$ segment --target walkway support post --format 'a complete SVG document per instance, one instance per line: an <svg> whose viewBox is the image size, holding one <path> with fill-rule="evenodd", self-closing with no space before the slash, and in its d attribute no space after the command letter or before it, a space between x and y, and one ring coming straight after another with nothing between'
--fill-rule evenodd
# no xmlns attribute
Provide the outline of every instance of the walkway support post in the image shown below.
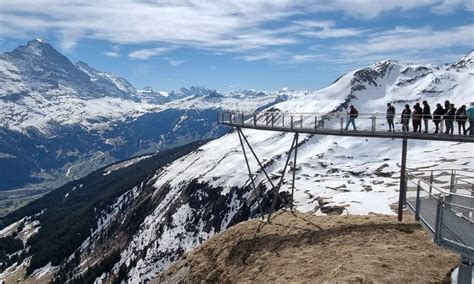
<svg viewBox="0 0 474 284"><path fill-rule="evenodd" d="M240 142L244 156L248 171L249 176L254 192L260 212L262 219L264 219L264 215L261 203L259 199L259 195L256 188L253 176L251 170L246 153L244 146L244 144L241 137L241 132L239 128L238 129L238 134Z"/></svg>
<svg viewBox="0 0 474 284"><path fill-rule="evenodd" d="M272 187L273 190L275 187L271 179L263 166L263 165L253 149L250 144L248 140L239 127L238 130L246 143L257 162L260 167L260 168L264 173L267 179Z"/></svg>
<svg viewBox="0 0 474 284"><path fill-rule="evenodd" d="M293 169L292 186L291 197L290 210L293 211L294 192L295 185L296 171L297 154L298 144L298 133L295 133L295 145L294 152L295 150L294 156Z"/></svg>
<svg viewBox="0 0 474 284"><path fill-rule="evenodd" d="M450 187L450 192L456 192L454 184L455 184L455 171L453 168L451 171Z"/></svg>
<svg viewBox="0 0 474 284"><path fill-rule="evenodd" d="M419 221L420 209L420 194L421 188L420 181L418 181L417 188L416 202L415 215L415 220Z"/></svg>
<svg viewBox="0 0 474 284"><path fill-rule="evenodd" d="M278 198L279 190L284 180L284 176L286 172L287 166L288 166L291 155L292 152L295 146L296 136L295 137L293 140L292 144L288 153L288 156L283 169L282 174L282 175L279 182L275 188L274 191L274 195L272 203L271 210L268 217L268 222L270 222L272 213L274 212ZM295 135L297 134L296 132Z"/></svg>
<svg viewBox="0 0 474 284"><path fill-rule="evenodd" d="M473 268L474 266L473 260L468 257L461 255L460 257L459 268L458 272L457 283L472 283Z"/></svg>
<svg viewBox="0 0 474 284"><path fill-rule="evenodd" d="M431 170L430 179L429 184L430 182L429 187L429 192L431 195L432 191L432 187L434 180L433 170Z"/></svg>
<svg viewBox="0 0 474 284"><path fill-rule="evenodd" d="M405 137L403 138L402 147L402 156L401 163L400 184L399 194L398 215L398 220L401 221L403 220L403 209L405 204L406 198L406 169L407 147L407 140L409 140Z"/></svg>

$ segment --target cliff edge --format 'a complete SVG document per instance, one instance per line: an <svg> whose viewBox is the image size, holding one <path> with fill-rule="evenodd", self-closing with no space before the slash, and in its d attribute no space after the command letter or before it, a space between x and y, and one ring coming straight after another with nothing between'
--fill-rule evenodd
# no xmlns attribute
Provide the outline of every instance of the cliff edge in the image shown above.
<svg viewBox="0 0 474 284"><path fill-rule="evenodd" d="M306 282L310 281L325 282L358 282L365 283L395 281L400 282L441 282L448 281L450 271L458 264L457 256L446 250L437 247L419 224L410 216L405 216L405 222L398 222L396 217L383 215L353 216L317 216L297 212L279 211L274 216L271 223L266 223L256 219L240 223L214 236L192 251L186 254L158 277L155 281L161 283L194 282L289 282Z"/></svg>

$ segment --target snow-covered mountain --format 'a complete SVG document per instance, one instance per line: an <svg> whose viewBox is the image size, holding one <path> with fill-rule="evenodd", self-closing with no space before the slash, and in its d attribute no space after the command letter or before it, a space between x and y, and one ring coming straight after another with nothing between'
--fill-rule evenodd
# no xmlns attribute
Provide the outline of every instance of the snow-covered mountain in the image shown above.
<svg viewBox="0 0 474 284"><path fill-rule="evenodd" d="M138 91L125 79L108 72L100 71L83 62L73 63L44 40L37 39L0 56L0 173L0 208L5 203L1 190L31 187L44 191L55 188L67 181L83 176L91 171L114 161L124 159L134 155L161 150L198 140L218 137L228 130L215 122L216 110L228 104L234 106L235 100L203 87L193 87L167 93L155 92L150 88ZM248 110L253 110L281 100L278 95L270 94L268 96L248 99L244 107Z"/></svg>
<svg viewBox="0 0 474 284"><path fill-rule="evenodd" d="M25 242L32 255L24 258L20 264L13 265L0 275L0 280L21 273L27 266L34 281L54 276L60 282L76 276L101 282L110 279L138 282L152 279L185 252L190 250L206 239L234 224L258 216L258 201L267 212L273 198L270 186L254 160L250 159L260 196L253 195L237 133L231 132L198 148L187 154L175 155L173 163L162 161L152 167L149 161L162 158L141 157L107 167L85 178L69 183L29 206L0 220L5 228L0 231L0 237L5 237L16 229L21 237L37 236ZM372 139L304 135L300 137L297 167L291 166L287 173L281 173L293 134L250 130L243 131L271 177L277 178L284 174L286 178L281 191L278 208L288 201L291 172L296 171L295 205L298 210L319 215L330 214L396 214L391 207L398 199L401 144L400 140ZM432 105L449 100L457 105L469 103L473 98L474 76L471 53L457 62L440 66L406 64L388 60L345 74L327 88L314 92L279 91L273 94L279 98L284 95L286 100L272 106L272 110L333 113L343 110L350 104L354 104L361 113L385 112L386 103L392 102L399 113L405 103L412 104L426 100ZM408 168L473 168L474 150L471 144L418 141L409 141ZM74 205L74 196L92 194L94 206L85 207L82 212L88 219L86 234L77 226L68 227L68 238L75 241L64 251L58 251L53 258L44 258L38 253L41 247L49 247L48 232L55 231L55 214ZM210 105L219 105L222 95L205 90L170 103L188 108L197 96ZM232 94L225 106L232 109L240 109L233 103L241 94ZM61 217L62 222L74 223L74 218L87 219L75 214ZM93 195L95 191L109 193L104 196ZM145 177L133 175L137 168ZM134 182L123 183L125 177Z"/></svg>

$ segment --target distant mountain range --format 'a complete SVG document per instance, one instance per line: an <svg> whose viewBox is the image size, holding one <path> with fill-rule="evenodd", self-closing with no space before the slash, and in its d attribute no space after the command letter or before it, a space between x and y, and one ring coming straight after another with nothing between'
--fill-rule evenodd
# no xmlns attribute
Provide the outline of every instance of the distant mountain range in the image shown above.
<svg viewBox="0 0 474 284"><path fill-rule="evenodd" d="M150 87L138 91L125 79L108 72L102 72L83 62L73 63L44 40L36 39L0 56L0 208L5 207L6 201L20 205L31 199L33 195L42 194L71 180L76 179L106 164L139 154L157 151L199 140L219 137L228 130L218 125L216 121L216 109L234 106L239 104L237 97L221 94L214 90L203 87L191 87L169 92L156 92ZM249 111L287 99L279 94L268 94L260 96L249 95L243 108ZM15 194L3 192L16 188Z"/></svg>
<svg viewBox="0 0 474 284"><path fill-rule="evenodd" d="M8 254L19 256L6 259L0 278L9 281L23 277L32 281L110 282L116 281L145 282L153 279L183 255L205 240L237 223L259 216L258 202L267 213L273 198L271 187L262 171L257 170L256 161L251 161L253 176L259 195L254 195L236 132L231 131L220 137L204 144L196 143L153 155L141 156L104 167L89 175L70 182L0 220L0 238L9 243ZM289 178L294 170L296 177L294 201L295 209L317 215L334 214L395 214L392 208L398 199L401 147L399 140L300 135L297 166L290 166L286 173L281 172L293 137L291 133L247 130L243 131L270 177L277 179L284 175ZM257 101L267 110L286 112L318 112L335 116L344 112L349 104L355 105L361 113L384 113L388 101L396 107L397 118L403 106L426 100L433 106L448 100L458 105L472 101L472 87L474 83L473 56L473 51L453 64L437 65L403 64L389 59L345 74L328 87L315 92L286 90L272 95L245 91L227 95L203 90L165 104L172 116L178 105L186 109L196 106L201 114L203 106L224 106L231 109L246 109L241 96ZM414 169L427 169L472 168L474 159L471 144L410 141L408 149L408 167ZM284 179L277 208L288 204L291 181ZM211 117L203 120L194 119L187 127L212 129ZM117 129L111 137L121 136L134 127ZM386 121L377 120L378 127L386 127ZM357 125L364 127L367 123L360 118ZM135 122L144 127L151 121ZM190 89L175 91L183 95ZM337 118L327 123L340 123Z"/></svg>

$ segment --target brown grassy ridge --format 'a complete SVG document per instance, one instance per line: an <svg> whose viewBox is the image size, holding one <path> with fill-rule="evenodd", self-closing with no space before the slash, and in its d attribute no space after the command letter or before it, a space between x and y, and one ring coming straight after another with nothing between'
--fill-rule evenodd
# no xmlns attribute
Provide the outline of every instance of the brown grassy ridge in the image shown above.
<svg viewBox="0 0 474 284"><path fill-rule="evenodd" d="M437 283L449 280L447 276L458 262L457 256L448 251L436 246L420 225L410 216L405 216L404 222L398 222L396 217L383 215L351 216L317 216L297 212L279 211L273 216L271 224L256 219L240 223L214 236L192 251L186 254L154 281L160 283L237 282L272 283L276 282L319 283L329 282L380 283L392 282L401 283Z"/></svg>

